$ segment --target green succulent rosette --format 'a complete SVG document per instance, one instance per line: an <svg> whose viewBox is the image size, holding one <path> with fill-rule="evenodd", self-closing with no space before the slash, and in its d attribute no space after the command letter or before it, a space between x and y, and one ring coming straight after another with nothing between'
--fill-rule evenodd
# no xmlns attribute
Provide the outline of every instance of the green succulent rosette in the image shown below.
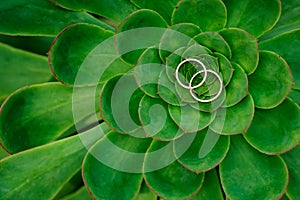
<svg viewBox="0 0 300 200"><path fill-rule="evenodd" d="M0 193L0 199L209 199L299 199L300 171L300 72L299 68L300 42L300 2L288 0L253 1L219 0L177 0L155 1L146 0L84 1L46 0L40 1L0 1L0 31L1 89L0 138L1 146L12 155L0 152ZM44 55L48 48L48 61Z"/></svg>

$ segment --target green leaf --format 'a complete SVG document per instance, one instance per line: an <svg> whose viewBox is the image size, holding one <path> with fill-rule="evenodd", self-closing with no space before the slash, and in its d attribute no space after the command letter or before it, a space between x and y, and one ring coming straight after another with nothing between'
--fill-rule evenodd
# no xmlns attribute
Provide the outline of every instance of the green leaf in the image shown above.
<svg viewBox="0 0 300 200"><path fill-rule="evenodd" d="M98 25L108 30L114 30L110 27L99 20L86 13L82 13L78 12L68 11L51 4L49 0L42 0L38 1L32 0L16 0L12 1L8 0L2 0L0 3L1 10L0 15L1 22L0 33L12 35L23 35L54 36L60 32L64 28L69 25L80 22L84 22Z"/></svg>
<svg viewBox="0 0 300 200"><path fill-rule="evenodd" d="M228 197L233 200L237 200L241 199L245 200L262 199L260 200L279 199L284 193L288 183L288 173L287 168L283 160L277 156L269 156L260 153L255 150L244 140L242 136L231 136L231 147L224 161L221 163L219 168L221 181L223 189Z"/></svg>
<svg viewBox="0 0 300 200"><path fill-rule="evenodd" d="M300 182L299 167L300 169L300 146L298 145L297 147L286 153L282 155L282 157L286 163L289 171L289 184L286 193L290 200L296 200L299 198L300 194L299 188Z"/></svg>
<svg viewBox="0 0 300 200"><path fill-rule="evenodd" d="M170 116L168 112L168 104L163 101L160 99L156 99L146 96L144 96L141 101L140 103L139 110L139 116L143 127L148 136L155 138L153 139L157 139L165 141L172 140L179 137L179 136L183 134L183 133L175 123Z"/></svg>
<svg viewBox="0 0 300 200"><path fill-rule="evenodd" d="M279 18L281 13L281 2L278 0L260 1L258 2L254 0L238 1L240 0L225 0L224 2L226 6L228 13L227 23L226 27L234 27L243 29L251 34L256 37L258 37L262 35L266 32L270 30L275 25Z"/></svg>
<svg viewBox="0 0 300 200"><path fill-rule="evenodd" d="M52 199L57 194L64 184L68 182L73 176L76 173L80 170L82 161L89 147L102 136L101 127L98 126L79 135L78 135L46 145L28 150L14 155L0 161L0 173L1 177L0 182L0 187L1 199L39 199L42 197L46 199Z"/></svg>
<svg viewBox="0 0 300 200"><path fill-rule="evenodd" d="M221 35L217 32L203 32L194 37L193 39L201 45L205 46L211 50L215 52L218 52L224 55L228 58L231 58L231 52L230 48L228 44Z"/></svg>
<svg viewBox="0 0 300 200"><path fill-rule="evenodd" d="M162 30L155 32L151 31L145 34L141 34L137 29L136 32L140 34L131 35L131 37L117 37L116 43L118 51L124 60L129 63L135 64L138 59L145 49L139 49L135 48L131 52L124 54L129 47L133 45L138 46L139 43L148 44L147 48L154 46L158 47L162 34ZM146 27L152 27L167 28L167 22L156 12L152 10L142 9L131 14L123 20L117 28L116 32L119 33L124 32L130 30Z"/></svg>
<svg viewBox="0 0 300 200"><path fill-rule="evenodd" d="M300 110L299 106L288 98L284 102L276 107L270 110L256 109L254 118L250 128L244 135L247 141L255 148L264 153L269 154L277 154L282 153L297 145L300 141Z"/></svg>
<svg viewBox="0 0 300 200"><path fill-rule="evenodd" d="M54 39L54 37L40 36L20 36L2 35L0 33L0 42L3 43L7 44L13 47L24 50L34 53L42 55L46 55L46 54L49 50L52 43Z"/></svg>
<svg viewBox="0 0 300 200"><path fill-rule="evenodd" d="M289 95L290 98L300 106L300 90L298 90L292 89Z"/></svg>
<svg viewBox="0 0 300 200"><path fill-rule="evenodd" d="M174 53L174 52L178 53L178 57L182 55L182 53L178 50L183 47L186 47L193 37L201 32L200 28L197 26L193 24L189 23L179 23L181 24L176 24L168 27L162 36L159 46L159 52L161 60L166 61L170 55ZM171 67L173 66L168 66Z"/></svg>
<svg viewBox="0 0 300 200"><path fill-rule="evenodd" d="M107 58L109 55L98 55L93 62L87 62L84 60L88 57L92 57L96 54L92 50L97 47L100 43L113 36L113 32L105 30L100 27L95 25L85 24L76 24L65 29L57 38L49 53L49 59L52 70L57 78L61 81L69 85L74 85L79 72L80 73L81 80L80 84L95 84L94 80L97 80L102 77L94 77L99 74L94 72L98 68L100 63L105 63L102 59L107 59L113 60L111 57ZM125 68L120 68L128 71L128 67L124 64ZM105 69L107 70L106 66L103 64L103 72ZM106 80L100 79L99 82L105 81ZM122 71L119 69L116 73ZM88 67L83 63L87 63ZM73 40L75 36L76 40ZM113 53L116 55L116 52Z"/></svg>
<svg viewBox="0 0 300 200"><path fill-rule="evenodd" d="M234 106L226 108L222 108L217 111L217 114L215 119L211 125L210 126L211 129L217 133L226 135L230 135L242 133L246 132L249 127L251 124L254 114L254 103L252 98L251 95L249 95L246 97L239 103Z"/></svg>
<svg viewBox="0 0 300 200"><path fill-rule="evenodd" d="M89 12L100 15L100 16L114 20L118 22L119 22L129 14L137 9L133 4L128 1L124 0L116 0L112 1L98 0L87 1L81 0L50 0L56 5L58 5L64 8L70 9L72 10L85 12Z"/></svg>
<svg viewBox="0 0 300 200"><path fill-rule="evenodd" d="M10 155L8 152L6 152L4 148L3 149L1 145L0 147L0 160Z"/></svg>
<svg viewBox="0 0 300 200"><path fill-rule="evenodd" d="M82 199L87 200L92 200L92 198L88 192L85 186L83 186L75 192L69 195L68 195L61 199L62 200L84 200Z"/></svg>
<svg viewBox="0 0 300 200"><path fill-rule="evenodd" d="M27 85L46 82L50 80L52 76L48 66L47 59L46 57L27 52L22 50L16 49L7 45L0 43L0 61L1 65L0 70L0 103L11 93L19 88Z"/></svg>
<svg viewBox="0 0 300 200"><path fill-rule="evenodd" d="M201 189L194 198L191 199L193 200L206 200L204 199L224 200L220 184L218 177L218 175L215 169L214 169L210 171L206 173L205 172L205 176L203 185Z"/></svg>
<svg viewBox="0 0 300 200"><path fill-rule="evenodd" d="M92 106L95 112L95 105L88 105L86 102L93 97L94 91L90 88L84 88L77 90L81 97L73 99L72 96L73 89L64 86L58 83L48 83L46 84L36 85L23 88L17 91L10 96L1 107L0 124L0 139L2 144L8 151L13 153L44 144L58 139L66 135L76 132L74 126L75 122L73 116L73 108L77 108L76 112L81 116L76 120L82 120L93 114L88 106ZM98 99L99 95L97 94L94 98ZM77 128L83 128L78 124ZM77 124L80 121L76 121Z"/></svg>
<svg viewBox="0 0 300 200"><path fill-rule="evenodd" d="M140 123L139 119L138 110L139 104L144 94L139 88L133 75L131 73L129 74L121 75L111 78L104 86L101 92L100 105L101 117L110 127L118 132L124 133L128 133L135 130L140 127Z"/></svg>
<svg viewBox="0 0 300 200"><path fill-rule="evenodd" d="M150 1L146 0L129 0L133 3L139 7L153 10L159 13L168 23L171 22L171 17L173 10L175 7L178 1L179 0L166 0L162 1L154 0Z"/></svg>
<svg viewBox="0 0 300 200"><path fill-rule="evenodd" d="M202 185L204 177L204 173L197 174L190 171L183 167L176 161L165 167L156 171L152 171L148 172L148 169L151 169L151 166L158 163L153 163L153 159L150 157L148 157L149 152L153 152L157 151L162 144L158 141L154 141L148 150L148 154L146 154L144 165L144 171L147 172L143 174L146 182L149 187L160 197L166 199L172 199L177 200L186 199L191 197L199 191ZM167 155L158 154L159 160L165 160ZM157 157L154 159L158 159Z"/></svg>
<svg viewBox="0 0 300 200"><path fill-rule="evenodd" d="M272 38L268 40L263 41L259 43L259 48L261 49L273 51L277 53L281 56L282 56L284 60L286 60L291 69L294 78L295 84L292 88L299 89L300 89L300 59L299 61L298 57L300 54L300 29L299 29L288 32L287 32ZM294 44L292 49L290 44Z"/></svg>
<svg viewBox="0 0 300 200"><path fill-rule="evenodd" d="M265 51L260 51L260 59L258 67L254 73L249 77L249 90L254 100L255 106L258 108L265 108L263 109L273 108L282 103L290 91L293 83L292 75L289 67L285 61L277 54L273 52Z"/></svg>
<svg viewBox="0 0 300 200"><path fill-rule="evenodd" d="M189 105L183 106L175 106L169 105L168 107L168 111L170 115L173 120L177 125L179 127L186 133L196 132L201 130L205 128L210 125L210 123L214 120L215 116L216 113L207 113L197 110Z"/></svg>
<svg viewBox="0 0 300 200"><path fill-rule="evenodd" d="M233 106L240 102L248 93L248 79L246 74L242 68L237 64L236 63L232 63L232 64L234 71L231 79L229 83L226 87L226 95L225 106L228 107Z"/></svg>
<svg viewBox="0 0 300 200"><path fill-rule="evenodd" d="M112 132L94 145L86 156L83 165L83 177L90 192L96 199L120 199L121 196L123 200L129 199L133 199L138 195L143 178L141 173L144 158L144 154L151 143L151 139L144 139L132 137L128 135L121 134L114 132Z"/></svg>
<svg viewBox="0 0 300 200"><path fill-rule="evenodd" d="M140 200L157 200L157 196L151 192L151 191L148 186L147 186L145 182L142 185L137 198L135 199Z"/></svg>
<svg viewBox="0 0 300 200"><path fill-rule="evenodd" d="M234 69L232 65L228 59L222 54L215 52L214 55L217 56L218 60L219 67L220 69L220 73L222 74L223 82L224 86L226 87L230 82L232 78L234 71Z"/></svg>
<svg viewBox="0 0 300 200"><path fill-rule="evenodd" d="M221 0L212 0L208 1L204 0L180 0L177 5L173 13L172 20L173 24L179 23L186 22L192 23L199 26L203 31L216 31L221 29L225 26L226 22L226 14L227 16L226 8L224 4Z"/></svg>
<svg viewBox="0 0 300 200"><path fill-rule="evenodd" d="M236 28L228 28L219 32L227 42L229 45L231 49L232 54L232 58L231 60L239 64L245 71L248 75L252 74L255 70L258 64L259 58L258 46L256 38L255 38L244 30Z"/></svg>
<svg viewBox="0 0 300 200"><path fill-rule="evenodd" d="M176 140L174 144L174 149L175 155L178 159L178 162L188 169L197 173L203 172L212 169L222 162L225 157L230 145L229 136L220 136L207 128L197 133L183 135L180 140ZM188 148L181 156L181 145L185 145L179 143L186 142L184 138L188 138L190 137L195 137L192 144Z"/></svg>
<svg viewBox="0 0 300 200"><path fill-rule="evenodd" d="M281 9L281 15L279 21L278 21L273 29L265 34L260 38L260 40L264 40L272 38L284 33L286 33L296 29L300 29L300 17L299 15L300 3L299 1L291 0L282 0L281 3L282 8Z"/></svg>
<svg viewBox="0 0 300 200"><path fill-rule="evenodd" d="M159 55L158 50L153 48L148 48L150 49L145 50L139 59L134 69L133 70L134 77L136 78L137 83L143 92L148 95L154 98L158 98L159 97L157 93L157 87L158 79L162 69L161 62Z"/></svg>

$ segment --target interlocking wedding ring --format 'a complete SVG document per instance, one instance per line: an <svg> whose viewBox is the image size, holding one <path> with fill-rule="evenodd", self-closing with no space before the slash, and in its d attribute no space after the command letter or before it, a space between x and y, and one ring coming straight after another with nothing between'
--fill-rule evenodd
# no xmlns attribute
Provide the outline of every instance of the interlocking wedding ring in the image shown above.
<svg viewBox="0 0 300 200"><path fill-rule="evenodd" d="M205 100L207 99L201 99L197 97L193 91L194 89L191 87L190 88L190 93L195 100L203 103L207 103L211 102L215 100L220 96L222 92L223 84L221 77L214 71L210 70L206 70L206 71L207 72L212 74L217 77L218 80L220 84L220 88L218 92L213 98L209 99ZM191 86L194 78L196 78L199 74L204 73L205 73L205 71L204 70L200 70L202 71L199 71L193 75L190 81L189 85Z"/></svg>
<svg viewBox="0 0 300 200"><path fill-rule="evenodd" d="M175 77L180 86L181 86L186 89L195 89L201 86L205 83L207 76L207 71L205 65L200 61L196 59L192 58L188 58L188 59L182 61L177 67L175 73ZM202 81L198 84L194 86L186 85L181 82L179 78L179 70L181 66L184 66L182 65L188 62L193 62L199 64L203 68L204 76Z"/></svg>

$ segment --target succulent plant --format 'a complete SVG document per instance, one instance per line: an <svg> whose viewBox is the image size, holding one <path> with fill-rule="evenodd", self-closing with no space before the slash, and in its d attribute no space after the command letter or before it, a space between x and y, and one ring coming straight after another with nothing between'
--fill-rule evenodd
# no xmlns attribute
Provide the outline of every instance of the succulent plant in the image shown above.
<svg viewBox="0 0 300 200"><path fill-rule="evenodd" d="M0 115L0 144L10 155L0 151L0 199L211 199L292 199L299 199L300 172L300 67L300 0L241 1L235 0L167 0L163 1L143 0L93 0L89 1L45 0L37 1L29 0L1 0L0 5L0 52L1 68L0 99L2 103Z"/></svg>

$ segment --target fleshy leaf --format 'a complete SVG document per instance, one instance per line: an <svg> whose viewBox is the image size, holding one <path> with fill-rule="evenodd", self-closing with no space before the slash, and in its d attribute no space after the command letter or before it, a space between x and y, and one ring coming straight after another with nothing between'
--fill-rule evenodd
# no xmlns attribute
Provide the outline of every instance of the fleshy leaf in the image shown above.
<svg viewBox="0 0 300 200"><path fill-rule="evenodd" d="M82 120L92 114L84 102L93 97L93 90L87 87L78 90L81 96L77 99L72 99L72 95L73 89L64 86L58 83L48 83L46 84L36 85L23 88L12 94L3 104L1 108L0 123L0 137L2 145L10 152L14 153L23 150L50 142L75 132L73 114L73 108L76 108L81 117L76 120ZM95 98L99 99L99 94L97 94Z"/></svg>
<svg viewBox="0 0 300 200"><path fill-rule="evenodd" d="M229 84L232 78L234 71L234 69L232 65L228 59L222 54L215 52L214 55L217 56L220 70L221 75L222 73L223 82L225 87Z"/></svg>
<svg viewBox="0 0 300 200"><path fill-rule="evenodd" d="M183 134L183 133L175 123L170 116L168 112L168 104L163 101L160 99L156 99L146 96L144 96L141 101L140 103L139 110L139 115L141 122L142 125L146 133L153 138L165 141L172 140L178 137Z"/></svg>
<svg viewBox="0 0 300 200"><path fill-rule="evenodd" d="M46 145L28 150L14 155L0 161L0 173L1 177L0 182L0 191L2 199L39 199L42 197L46 199L53 199L62 186L72 178L74 174L80 170L82 161L89 147L100 138L101 138L103 134L100 130L100 126L78 135Z"/></svg>
<svg viewBox="0 0 300 200"><path fill-rule="evenodd" d="M288 65L279 55L272 52L266 51L260 51L260 59L258 67L252 75L248 77L249 83L249 91L252 96L254 100L255 106L258 108L265 108L263 109L273 108L280 104L286 97L290 91L293 83L293 79Z"/></svg>
<svg viewBox="0 0 300 200"><path fill-rule="evenodd" d="M92 198L89 194L85 186L82 186L82 187L78 189L78 190L73 193L68 195L61 199L62 200L84 200L82 199L87 200L92 200Z"/></svg>
<svg viewBox="0 0 300 200"><path fill-rule="evenodd" d="M286 163L289 171L289 184L286 193L290 200L296 200L299 198L300 194L299 188L300 182L299 167L300 169L300 146L298 145L297 147L286 153L282 155L282 157Z"/></svg>
<svg viewBox="0 0 300 200"><path fill-rule="evenodd" d="M242 136L231 136L231 147L225 159L220 165L219 169L222 186L227 196L232 200L237 200L241 199L246 200L260 199L264 200L275 199L279 199L284 193L288 183L288 173L287 168L283 160L277 156L269 156L260 153L254 149L244 140Z"/></svg>
<svg viewBox="0 0 300 200"><path fill-rule="evenodd" d="M118 22L119 22L129 14L137 9L133 4L126 0L116 0L112 1L98 0L92 0L87 1L81 0L72 0L74 1L66 0L50 0L55 4L61 6L61 7L77 11L89 12L100 15L100 16L114 20Z"/></svg>
<svg viewBox="0 0 300 200"><path fill-rule="evenodd" d="M77 12L69 11L65 10L54 5L48 0L42 0L38 1L32 0L16 0L12 1L8 0L2 0L0 3L1 10L0 15L1 22L0 33L12 35L35 35L54 36L60 32L64 28L69 25L76 23L83 22L98 25L108 30L113 30L112 28L99 20L90 15L86 13Z"/></svg>
<svg viewBox="0 0 300 200"><path fill-rule="evenodd" d="M216 31L221 29L225 26L226 22L226 14L227 16L226 8L224 4L221 0L212 0L208 1L204 0L180 0L177 5L173 13L172 20L173 24L179 23L186 22L192 23L197 25L204 31Z"/></svg>
<svg viewBox="0 0 300 200"><path fill-rule="evenodd" d="M147 183L143 183L140 190L137 198L135 199L140 200L157 200L157 196L154 194L153 193L146 184Z"/></svg>
<svg viewBox="0 0 300 200"><path fill-rule="evenodd" d="M246 97L239 103L234 106L226 108L222 108L217 111L217 114L215 119L213 122L210 126L211 129L217 133L227 135L231 135L236 134L243 133L248 129L251 124L254 114L254 103L252 97L249 95Z"/></svg>
<svg viewBox="0 0 300 200"><path fill-rule="evenodd" d="M288 97L283 103L276 107L270 110L256 109L254 118L250 128L244 135L247 141L253 146L260 151L267 154L275 154L282 153L297 145L300 141L300 107L293 102Z"/></svg>
<svg viewBox="0 0 300 200"><path fill-rule="evenodd" d="M240 102L248 93L248 80L247 76L244 71L238 64L234 63L232 63L232 64L234 71L231 79L229 83L226 88L226 95L225 106L228 107L233 106Z"/></svg>
<svg viewBox="0 0 300 200"><path fill-rule="evenodd" d="M151 0L153 1L141 0L129 0L139 7L153 10L157 12L168 22L172 21L171 20L171 17L173 10L175 7L178 1L179 0L169 0L159 1Z"/></svg>
<svg viewBox="0 0 300 200"><path fill-rule="evenodd" d="M157 87L158 79L162 69L161 62L159 55L158 50L153 48L146 49L139 59L133 71L134 76L137 82L137 83L143 92L148 95L154 98L155 98L159 97L157 93Z"/></svg>
<svg viewBox="0 0 300 200"><path fill-rule="evenodd" d="M134 12L124 19L121 23L117 28L117 33L125 32L126 31L146 27L153 27L166 28L167 24L165 20L156 12L152 10L142 9ZM146 43L149 45L145 48L149 48L154 46L158 47L162 33L162 31L157 31L156 33L152 32L146 33L148 35L142 34L135 35L131 37L121 37L117 38L116 43L118 51L122 56L125 61L134 65L144 50L139 48L139 50L135 49L128 53L124 54L124 50L128 49L128 45L131 46L133 45L128 43Z"/></svg>
<svg viewBox="0 0 300 200"><path fill-rule="evenodd" d="M98 53L96 58L92 50L97 47L102 42L109 38L113 39L113 32L108 31L94 25L86 24L76 24L65 29L57 38L49 53L49 59L52 70L57 78L62 82L73 86L79 73L80 73L80 84L94 84L105 81L112 76L121 73L126 72L133 67L119 60L117 60L109 66L105 66L106 60L114 60L113 57L118 57L112 43L111 49L105 49L111 55L98 55ZM102 72L101 77L97 77L98 73L93 72L101 66L102 68ZM88 57L95 57L92 61L88 62L84 61ZM76 40L73 40L75 36Z"/></svg>
<svg viewBox="0 0 300 200"><path fill-rule="evenodd" d="M242 1L236 0L225 0L224 2L226 6L228 12L227 23L226 27L234 27L243 29L251 34L256 37L260 36L269 30L275 25L279 18L281 13L281 2L278 0L261 1L251 0Z"/></svg>
<svg viewBox="0 0 300 200"><path fill-rule="evenodd" d="M227 42L229 45L231 49L232 54L232 58L231 60L239 64L245 71L248 75L249 75L254 72L258 64L259 56L257 40L251 35L245 31L237 28L228 28L219 32Z"/></svg>
<svg viewBox="0 0 300 200"><path fill-rule="evenodd" d="M215 112L213 113L207 113L197 110L189 105L183 106L175 106L169 105L168 108L169 113L174 122L186 133L195 132L199 131L203 129L208 126L214 120L215 116Z"/></svg>
<svg viewBox="0 0 300 200"><path fill-rule="evenodd" d="M282 56L284 60L286 60L292 71L292 73L294 77L295 84L292 88L300 89L300 60L298 57L300 54L300 29L297 29L277 36L259 43L259 48L261 49L273 51L277 53L281 56ZM293 48L291 48L291 44L293 44Z"/></svg>
<svg viewBox="0 0 300 200"><path fill-rule="evenodd" d="M300 29L300 17L299 13L300 9L300 3L299 1L291 0L285 0L281 1L281 3L282 8L281 9L281 15L279 21L278 21L273 29L265 34L260 38L260 40L264 40L272 38L284 33L286 33L296 29Z"/></svg>
<svg viewBox="0 0 300 200"><path fill-rule="evenodd" d="M86 156L83 165L83 177L88 189L93 196L98 199L120 199L121 196L123 200L132 199L138 195L143 180L142 173L142 167L144 158L144 154L151 143L151 139L137 138L115 132L111 132L94 145Z"/></svg>
<svg viewBox="0 0 300 200"><path fill-rule="evenodd" d="M166 199L170 199L179 200L188 198L192 196L198 192L202 185L204 177L204 173L197 174L190 171L183 167L176 161L165 167L161 169L154 171L148 171L154 163L152 159L149 159L148 154L146 154L145 159L144 166L144 170L147 172L143 174L146 182L149 187L160 197ZM153 142L147 152L154 152L158 150L161 146L162 142L158 141L153 141ZM156 158L156 159L161 160L166 160L165 156L171 156L169 155L163 155L159 154L160 159Z"/></svg>
<svg viewBox="0 0 300 200"><path fill-rule="evenodd" d="M201 45L205 46L211 50L215 52L218 52L224 55L228 58L231 58L231 52L230 48L228 44L220 34L216 32L203 32L194 37L193 39L199 43Z"/></svg>
<svg viewBox="0 0 300 200"><path fill-rule="evenodd" d="M175 52L180 56L183 54L178 51L181 47L186 47L193 37L201 32L200 28L197 26L193 24L189 23L179 23L181 24L176 24L169 27L166 30L162 36L159 47L159 52L160 56L163 61L166 61L167 57L171 55L171 54ZM173 66L168 66L171 67Z"/></svg>
<svg viewBox="0 0 300 200"><path fill-rule="evenodd" d="M221 188L219 178L218 180L218 175L216 171L216 169L214 169L210 171L205 173L204 181L203 185L201 189L194 198L191 199L194 200L204 200L209 199L220 200L224 200L223 195Z"/></svg>
<svg viewBox="0 0 300 200"><path fill-rule="evenodd" d="M128 133L135 130L140 127L140 123L139 119L138 110L139 104L142 98L145 94L140 90L133 75L131 73L129 74L121 75L111 78L104 86L101 92L100 105L100 110L101 118L113 129L118 132L124 133Z"/></svg>
<svg viewBox="0 0 300 200"><path fill-rule="evenodd" d="M199 132L191 134L186 134L179 140L174 142L174 148L175 156L178 157L178 161L186 168L197 173L203 172L212 169L218 165L225 157L230 145L229 136L221 136L206 128ZM180 152L180 142L185 141L184 137L195 137L192 144L189 147L184 153L183 155L179 156L177 152Z"/></svg>
<svg viewBox="0 0 300 200"><path fill-rule="evenodd" d="M19 88L27 85L46 82L50 80L52 76L48 66L47 59L46 57L27 52L22 50L16 49L7 45L0 43L0 61L1 65L0 70L0 103L11 93Z"/></svg>
<svg viewBox="0 0 300 200"><path fill-rule="evenodd" d="M300 106L300 90L298 90L292 89L289 95L290 98Z"/></svg>

